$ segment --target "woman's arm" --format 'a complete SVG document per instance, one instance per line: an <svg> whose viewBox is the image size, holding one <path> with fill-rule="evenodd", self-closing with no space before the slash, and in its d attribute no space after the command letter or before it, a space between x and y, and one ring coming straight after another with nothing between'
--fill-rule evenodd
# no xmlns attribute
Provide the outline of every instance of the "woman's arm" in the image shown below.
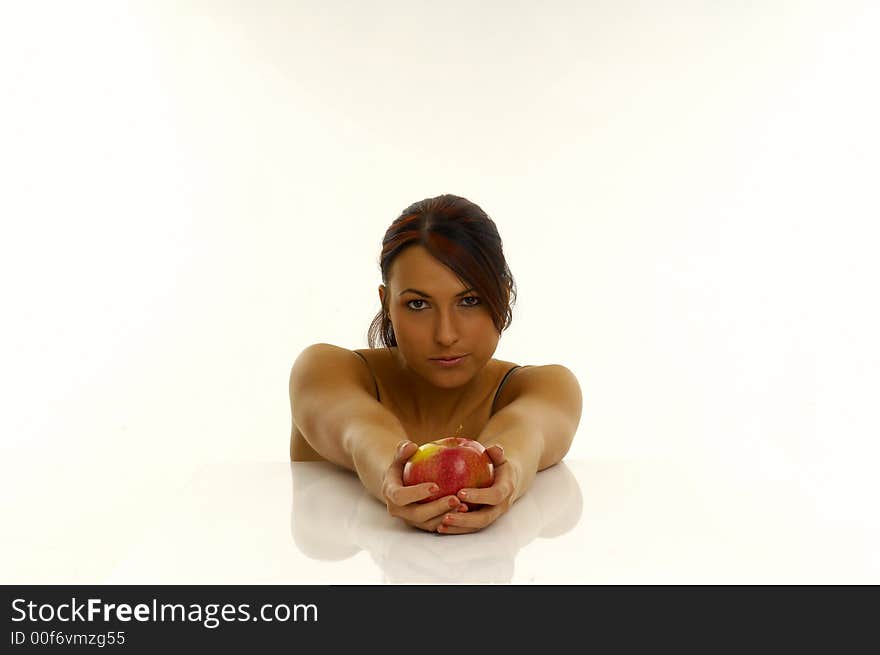
<svg viewBox="0 0 880 655"><path fill-rule="evenodd" d="M378 402L372 394L372 379L354 354L347 350L330 344L314 344L303 350L292 367L289 384L290 401L293 420L306 440L318 454L327 460L357 473L365 488L373 495L384 502L382 491L383 478L399 444L407 439L403 426L395 416Z"/></svg>
<svg viewBox="0 0 880 655"><path fill-rule="evenodd" d="M455 496L445 496L430 502L422 502L438 491L435 483L403 486L402 473L406 460L418 447L408 440L401 422L372 396L372 380L351 351L327 344L316 344L305 349L295 362L290 375L290 395L293 420L300 432L315 452L332 462L355 472L369 493L385 504L390 514L417 528L433 532L441 522L445 512L463 505Z"/></svg>
<svg viewBox="0 0 880 655"><path fill-rule="evenodd" d="M478 438L484 446L498 445L503 447L505 460L515 469L514 486L511 503L521 496L531 485L537 472L558 463L568 451L578 427L582 411L582 395L578 381L570 370L560 364L523 368L510 378L502 392L503 402L499 402L501 409L492 416Z"/></svg>
<svg viewBox="0 0 880 655"><path fill-rule="evenodd" d="M445 534L464 534L484 529L506 512L530 487L538 471L556 464L567 452L579 424L582 406L581 390L575 376L565 367L557 365L524 368L510 378L499 397L499 409L490 419L478 438L486 447L495 465L495 478L491 487L462 489L457 493L461 501L484 506L476 510L462 513L446 513L436 531Z"/></svg>

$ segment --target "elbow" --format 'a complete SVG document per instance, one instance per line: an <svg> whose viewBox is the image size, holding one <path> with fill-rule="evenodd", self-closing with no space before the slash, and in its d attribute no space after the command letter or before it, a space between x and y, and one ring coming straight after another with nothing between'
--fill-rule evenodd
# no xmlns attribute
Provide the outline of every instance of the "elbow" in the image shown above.
<svg viewBox="0 0 880 655"><path fill-rule="evenodd" d="M556 462L561 461L569 451L580 426L583 408L583 394L579 382L573 372L566 368L565 372L568 383L568 393L564 395L567 399L567 403L564 408L562 423L561 435L558 441L559 445Z"/></svg>
<svg viewBox="0 0 880 655"><path fill-rule="evenodd" d="M570 415L566 418L561 418L555 425L555 429L543 435L542 454L539 465L539 471L550 467L561 461L568 453L575 438L580 420L580 410L575 414Z"/></svg>
<svg viewBox="0 0 880 655"><path fill-rule="evenodd" d="M563 460L570 448L573 441L574 433L566 438L550 438L544 436L543 453L538 466L539 471L553 466Z"/></svg>

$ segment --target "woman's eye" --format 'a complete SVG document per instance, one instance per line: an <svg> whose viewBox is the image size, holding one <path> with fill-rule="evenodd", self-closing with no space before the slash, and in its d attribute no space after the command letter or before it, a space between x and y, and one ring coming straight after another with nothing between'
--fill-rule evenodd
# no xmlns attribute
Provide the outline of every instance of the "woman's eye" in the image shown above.
<svg viewBox="0 0 880 655"><path fill-rule="evenodd" d="M474 307L480 305L481 303L479 298L474 296L468 296L462 299L462 301L466 307ZM426 302L421 299L413 299L406 303L407 308L414 311L420 311L424 308L423 305L417 306L413 306L413 303L420 303L424 304ZM474 301L472 302L464 302L466 301Z"/></svg>

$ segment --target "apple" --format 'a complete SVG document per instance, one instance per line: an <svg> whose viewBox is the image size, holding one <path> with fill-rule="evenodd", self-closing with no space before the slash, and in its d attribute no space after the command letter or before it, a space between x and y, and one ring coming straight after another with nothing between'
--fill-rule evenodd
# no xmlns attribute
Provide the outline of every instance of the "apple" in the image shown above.
<svg viewBox="0 0 880 655"><path fill-rule="evenodd" d="M494 465L484 446L477 441L462 437L448 437L423 444L406 462L403 471L403 484L407 486L428 482L435 482L439 488L438 492L419 502L426 503L445 496L457 494L462 488L481 488L491 486L494 478Z"/></svg>

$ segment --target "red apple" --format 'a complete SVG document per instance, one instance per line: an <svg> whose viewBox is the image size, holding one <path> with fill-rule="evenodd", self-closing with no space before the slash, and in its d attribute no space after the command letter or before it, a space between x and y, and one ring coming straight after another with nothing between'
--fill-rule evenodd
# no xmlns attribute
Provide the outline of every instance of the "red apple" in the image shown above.
<svg viewBox="0 0 880 655"><path fill-rule="evenodd" d="M407 486L428 482L435 482L439 487L438 492L419 502L426 503L445 496L457 494L462 488L481 488L491 486L494 478L494 465L482 444L474 440L461 437L448 437L423 444L406 462L403 473L403 483Z"/></svg>

